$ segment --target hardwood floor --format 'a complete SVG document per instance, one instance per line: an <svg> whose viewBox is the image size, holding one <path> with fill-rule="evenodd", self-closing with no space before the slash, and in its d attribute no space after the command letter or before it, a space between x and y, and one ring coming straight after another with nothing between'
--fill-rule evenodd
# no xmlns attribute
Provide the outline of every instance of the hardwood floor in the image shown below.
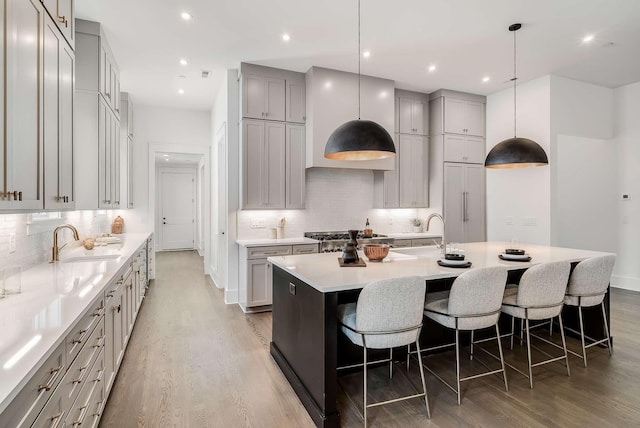
<svg viewBox="0 0 640 428"><path fill-rule="evenodd" d="M157 253L157 277L147 294L101 422L104 427L313 427L310 418L269 354L271 313L246 315L235 305L224 305L223 292L210 285L202 274L202 259L194 252ZM509 392L505 392L501 376L491 376L464 383L462 405L457 407L455 395L427 372L427 382L432 419L427 419L423 401L416 399L371 409L369 413L369 427L449 427L456 426L501 427L615 427L640 425L640 322L637 314L640 310L640 293L614 289L611 298L612 332L615 338L614 355L609 357L606 349L591 348L588 355L589 367L585 369L578 358L570 357L571 377L567 376L563 364L554 363L534 369L534 390L529 389L527 379L512 370L508 370ZM386 366L369 371L370 401L393 398L396 393L412 393L410 381L419 386L418 368L414 361L405 377L405 364L396 364L394 379L389 380ZM341 377L340 407L344 426L355 427L363 426L356 409L361 409L362 372ZM448 352L425 358L426 364L449 381L455 377L453 352ZM516 345L513 351L506 351L507 359L519 367L527 367L524 349ZM462 354L463 374L485 369L477 361L469 362L465 349ZM568 339L569 347L579 350L578 340ZM478 353L484 362L491 365L492 361Z"/></svg>

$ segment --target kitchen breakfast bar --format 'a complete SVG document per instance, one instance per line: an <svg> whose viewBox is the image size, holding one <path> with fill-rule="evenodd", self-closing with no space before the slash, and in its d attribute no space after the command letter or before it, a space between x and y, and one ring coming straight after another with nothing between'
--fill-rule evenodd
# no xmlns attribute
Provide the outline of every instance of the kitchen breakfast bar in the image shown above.
<svg viewBox="0 0 640 428"><path fill-rule="evenodd" d="M427 280L427 301L430 293L449 289L455 277L469 269L440 267L437 263L441 253L435 246L393 250L383 262L368 262L366 267L339 267L338 255L334 253L273 257L267 259L273 266L273 317L271 353L316 425L320 427L340 427L340 415L337 408L338 376L336 368L360 356L338 330L337 305L356 301L359 291L370 282L396 277L419 276ZM498 241L461 244L468 261L472 262L470 269L504 265L509 271L509 282L516 283L526 268L539 263L566 261L573 265L582 260L608 253L574 249L533 245L523 246L532 259L528 262L506 261L497 257L509 245ZM447 339L446 332L425 321L420 340L426 346L445 343ZM604 337L600 312L585 310L585 333L592 338ZM577 316L566 306L562 316L568 326L576 326ZM609 293L605 296L606 316L609 317Z"/></svg>

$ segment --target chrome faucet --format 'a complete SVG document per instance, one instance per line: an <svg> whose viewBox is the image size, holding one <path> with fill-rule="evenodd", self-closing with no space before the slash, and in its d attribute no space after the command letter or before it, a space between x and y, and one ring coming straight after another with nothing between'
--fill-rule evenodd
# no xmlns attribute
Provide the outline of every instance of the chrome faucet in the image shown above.
<svg viewBox="0 0 640 428"><path fill-rule="evenodd" d="M62 229L66 228L71 230L73 234L74 241L79 241L79 237L77 229L73 226L69 224L65 224L55 228L53 232L53 237L52 258L50 263L53 263L59 261L58 256L59 256L59 252L66 244L66 243L59 247L58 246L58 232Z"/></svg>
<svg viewBox="0 0 640 428"><path fill-rule="evenodd" d="M443 225L443 230L441 242L439 246L438 246L444 254L446 248L445 237L445 229L446 225L443 216L437 213L433 213L428 216L428 217L426 221L426 230L429 231L429 227L431 220L435 217L439 218Z"/></svg>

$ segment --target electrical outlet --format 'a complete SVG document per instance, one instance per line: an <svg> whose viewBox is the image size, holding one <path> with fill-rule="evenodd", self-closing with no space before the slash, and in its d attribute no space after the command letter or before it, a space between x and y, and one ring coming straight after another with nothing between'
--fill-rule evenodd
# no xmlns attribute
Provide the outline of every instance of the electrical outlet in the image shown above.
<svg viewBox="0 0 640 428"><path fill-rule="evenodd" d="M624 201L628 201L632 199L631 196L631 194L622 194L622 200Z"/></svg>
<svg viewBox="0 0 640 428"><path fill-rule="evenodd" d="M265 219L263 218L252 218L251 221L251 229L258 229L265 228L266 226Z"/></svg>
<svg viewBox="0 0 640 428"><path fill-rule="evenodd" d="M15 232L11 232L10 234L9 232L9 253L15 253L16 251L16 236Z"/></svg>

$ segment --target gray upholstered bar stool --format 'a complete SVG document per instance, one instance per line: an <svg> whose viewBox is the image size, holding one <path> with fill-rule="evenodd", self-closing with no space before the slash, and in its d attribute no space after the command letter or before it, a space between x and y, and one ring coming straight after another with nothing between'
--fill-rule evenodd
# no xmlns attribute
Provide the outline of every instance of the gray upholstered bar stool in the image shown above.
<svg viewBox="0 0 640 428"><path fill-rule="evenodd" d="M604 297L608 288L616 257L615 255L606 255L587 259L578 263L571 274L567 291L564 301L565 305L578 307L580 333L566 326L565 329L580 335L582 348L582 355L570 350L568 352L579 357L583 358L584 367L587 367L587 360L586 349L606 342L610 356L612 349L609 330L604 303ZM605 338L598 340L584 335L584 330L582 308L601 305L602 310ZM585 346L585 338L592 342Z"/></svg>
<svg viewBox="0 0 640 428"><path fill-rule="evenodd" d="M536 265L529 268L523 274L517 287L508 287L505 291L502 307L502 312L512 316L511 331L511 348L513 348L514 324L515 317L525 321L524 334L527 347L528 374L523 372L511 365L507 364L511 368L528 378L530 383L530 388L533 388L532 368L537 366L565 359L568 376L570 372L566 344L563 327L561 313L564 301L564 296L569 278L570 266L569 262L554 262ZM556 317L559 319L562 342L562 347L544 338L531 334L530 330L541 325L546 325L548 321L532 327L529 322L533 320L548 320ZM531 358L531 336L563 350L563 355L534 363Z"/></svg>
<svg viewBox="0 0 640 428"><path fill-rule="evenodd" d="M507 269L502 267L492 267L467 271L456 278L450 291L448 299L444 299L428 302L424 308L424 315L444 326L455 330L455 343L429 349L437 349L450 346L455 346L456 358L456 387L451 386L442 378L426 366L424 366L442 382L456 393L459 406L461 402L460 382L498 373L503 374L505 388L508 392L508 387L498 324L507 277ZM462 378L460 376L460 347L459 332L484 329L495 326L496 335L500 357L501 368Z"/></svg>
<svg viewBox="0 0 640 428"><path fill-rule="evenodd" d="M338 318L343 332L351 342L363 348L363 363L339 368L340 369L363 366L364 370L363 401L364 423L367 427L367 408L413 398L424 397L429 419L430 415L424 372L421 365L420 372L423 392L412 395L376 403L367 404L367 372L368 365L383 362L389 362L391 368L393 363L391 356L393 347L407 346L411 343L416 343L418 355L420 355L419 338L422 325L422 313L424 304L426 285L425 280L419 277L406 277L378 281L370 283L362 289L357 302L338 306ZM390 358L386 360L367 362L367 348L372 349L390 349ZM390 377L392 372L390 368Z"/></svg>

